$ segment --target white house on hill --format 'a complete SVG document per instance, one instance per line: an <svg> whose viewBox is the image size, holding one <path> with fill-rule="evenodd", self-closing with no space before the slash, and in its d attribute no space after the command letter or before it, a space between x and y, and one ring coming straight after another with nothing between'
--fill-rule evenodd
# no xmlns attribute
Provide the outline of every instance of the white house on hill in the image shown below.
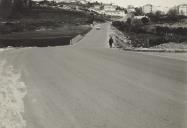
<svg viewBox="0 0 187 128"><path fill-rule="evenodd" d="M153 11L153 5L151 4L148 4L144 5L142 9L143 9L143 13L146 14L154 12Z"/></svg>
<svg viewBox="0 0 187 128"><path fill-rule="evenodd" d="M187 4L181 4L183 5L179 5L178 8L179 15L182 15L187 16Z"/></svg>
<svg viewBox="0 0 187 128"><path fill-rule="evenodd" d="M107 15L113 16L124 17L126 15L125 12L125 11L120 10L117 10L113 11L105 11L104 13Z"/></svg>
<svg viewBox="0 0 187 128"><path fill-rule="evenodd" d="M145 5L144 5L142 9L143 9L143 13L145 14L152 13L157 13L155 12L159 11L163 14L165 14L169 11L169 7L161 6L155 6L151 4L147 4Z"/></svg>
<svg viewBox="0 0 187 128"><path fill-rule="evenodd" d="M117 5L109 4L105 4L104 6L104 10L107 11L116 11Z"/></svg>

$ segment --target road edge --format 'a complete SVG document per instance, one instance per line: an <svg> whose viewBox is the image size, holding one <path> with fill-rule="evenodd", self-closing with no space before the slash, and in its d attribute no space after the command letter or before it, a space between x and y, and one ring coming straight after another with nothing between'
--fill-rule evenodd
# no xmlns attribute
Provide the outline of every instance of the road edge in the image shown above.
<svg viewBox="0 0 187 128"><path fill-rule="evenodd" d="M142 48L131 48L133 49L127 48L122 48L123 50L128 51L142 52L161 52L174 53L187 53L187 49L156 49Z"/></svg>

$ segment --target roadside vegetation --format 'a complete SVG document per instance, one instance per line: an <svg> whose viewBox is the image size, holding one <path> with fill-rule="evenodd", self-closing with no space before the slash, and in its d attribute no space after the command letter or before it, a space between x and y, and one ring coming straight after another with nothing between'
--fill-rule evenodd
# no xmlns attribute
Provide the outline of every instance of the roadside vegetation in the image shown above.
<svg viewBox="0 0 187 128"><path fill-rule="evenodd" d="M18 32L33 31L41 29L55 29L59 27L62 27L68 24L69 24L68 26L70 27L70 24L75 25L87 25L90 23L86 22L90 19L89 15L83 13L79 13L71 11L72 12L68 11L56 9L37 8L36 9L32 9L29 13L25 14L23 14L20 16L13 16L5 20L3 21L5 22L1 22L0 27L0 33L2 34L6 34L14 32Z"/></svg>
<svg viewBox="0 0 187 128"><path fill-rule="evenodd" d="M133 15L132 17L128 18L126 22L117 21L113 22L113 26L124 33L128 38L128 40L132 46L133 47L142 47L146 48L153 47L158 45L167 43L174 44L187 44L187 17L178 15L172 10L170 10L167 15L162 15L159 11L154 14L148 14L142 18L138 19L134 18L137 16Z"/></svg>

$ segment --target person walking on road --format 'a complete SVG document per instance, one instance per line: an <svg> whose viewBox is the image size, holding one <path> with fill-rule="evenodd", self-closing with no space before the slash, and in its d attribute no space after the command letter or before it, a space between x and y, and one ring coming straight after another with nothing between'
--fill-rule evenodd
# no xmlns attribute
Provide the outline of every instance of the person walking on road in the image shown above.
<svg viewBox="0 0 187 128"><path fill-rule="evenodd" d="M110 36L109 43L110 48L112 48L113 43L113 39L112 36Z"/></svg>

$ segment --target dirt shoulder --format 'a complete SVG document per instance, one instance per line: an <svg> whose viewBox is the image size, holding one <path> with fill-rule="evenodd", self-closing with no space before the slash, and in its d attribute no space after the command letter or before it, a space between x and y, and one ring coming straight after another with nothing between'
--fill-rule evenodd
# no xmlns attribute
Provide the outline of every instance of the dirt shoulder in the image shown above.
<svg viewBox="0 0 187 128"><path fill-rule="evenodd" d="M0 127L3 128L23 128L26 126L26 122L23 117L22 115L24 111L24 106L23 99L27 93L27 91L25 83L20 80L21 76L21 74L15 71L13 67L14 66L8 65L6 60L1 58L0 65L0 107Z"/></svg>

